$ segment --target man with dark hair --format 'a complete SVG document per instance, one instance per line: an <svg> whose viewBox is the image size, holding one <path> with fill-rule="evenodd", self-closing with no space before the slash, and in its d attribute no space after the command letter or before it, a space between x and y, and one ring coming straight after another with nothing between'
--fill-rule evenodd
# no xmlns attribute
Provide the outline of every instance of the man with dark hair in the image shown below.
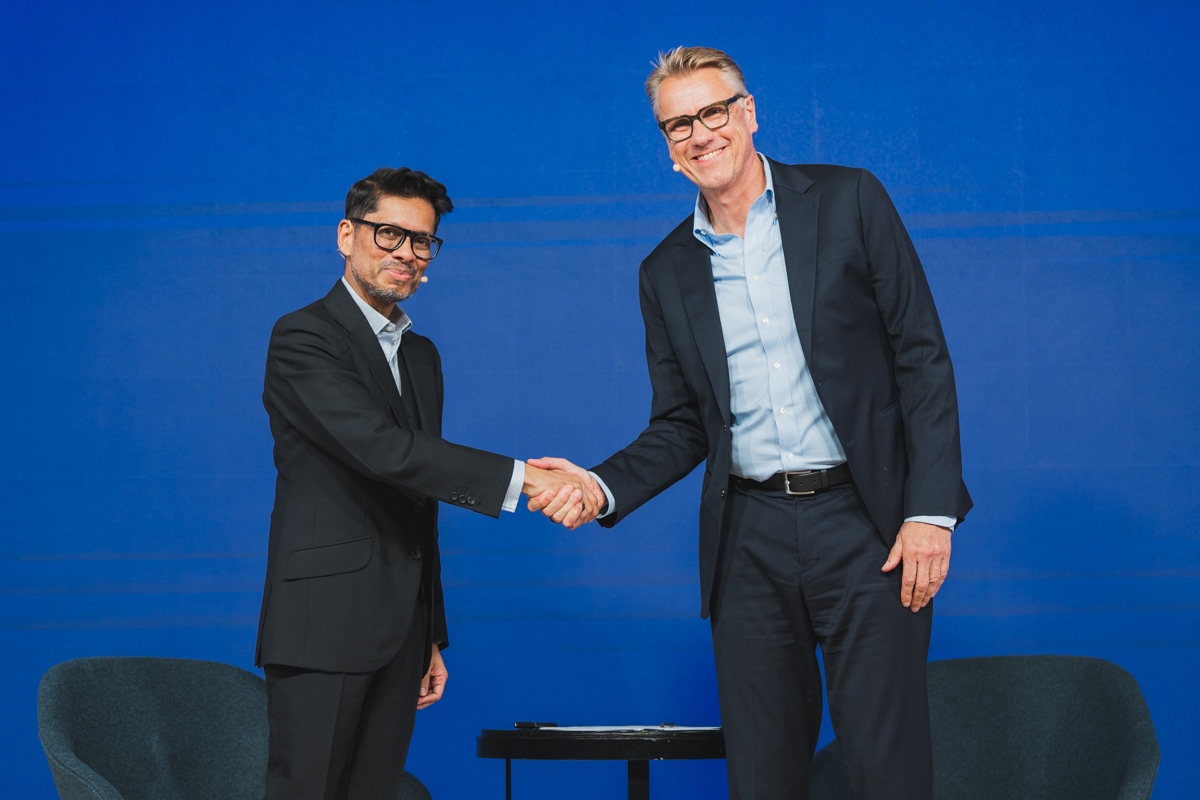
<svg viewBox="0 0 1200 800"><path fill-rule="evenodd" d="M442 216L451 212L454 207L444 185L422 172L404 167L398 169L383 167L355 183L348 192L345 203L345 219L361 218L377 209L379 198L383 195L410 198L421 198L428 202L434 211L434 228L438 228Z"/></svg>
<svg viewBox="0 0 1200 800"><path fill-rule="evenodd" d="M347 196L346 213L336 232L344 262L344 275L324 298L278 320L269 343L263 398L275 443L274 460L278 473L256 655L266 675L270 732L266 793L269 800L396 800L416 711L440 700L447 676L441 654L448 644L438 552L437 502L447 502L494 517L515 509L520 493L553 497L568 525L604 500L583 490L582 481L566 473L543 470L506 457L446 442L441 436L443 386L440 359L434 343L414 332L400 303L415 293L443 241L436 236L440 216L454 209L444 186L421 171L383 168L353 185Z"/></svg>
<svg viewBox="0 0 1200 800"><path fill-rule="evenodd" d="M904 225L879 181L865 170L828 165L785 165L764 157L753 146L757 110L738 66L719 49L690 47L663 54L645 85L674 167L700 188L694 210L641 264L640 292L653 397L649 424L636 441L594 469L594 476L559 458L530 463L569 470L584 482L599 477L608 501L599 523L612 526L707 459L700 500L701 616L710 614L731 799L798 800L808 794L809 770L822 718L817 646L822 649L832 722L856 798L931 800L932 750L925 670L932 620L932 599L948 573L951 531L973 505L962 479L954 374L928 283ZM556 514L562 501L532 502Z"/></svg>

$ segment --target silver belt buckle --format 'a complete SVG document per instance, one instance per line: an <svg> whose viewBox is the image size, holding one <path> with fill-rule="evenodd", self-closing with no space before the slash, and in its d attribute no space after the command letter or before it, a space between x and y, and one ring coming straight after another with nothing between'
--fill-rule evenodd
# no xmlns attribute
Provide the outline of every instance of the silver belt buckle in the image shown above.
<svg viewBox="0 0 1200 800"><path fill-rule="evenodd" d="M795 475L802 475L813 474L817 470L804 470L806 471L784 472L785 486L785 493L794 496L804 496L815 495L816 490L808 491L792 491L790 485L790 476Z"/></svg>

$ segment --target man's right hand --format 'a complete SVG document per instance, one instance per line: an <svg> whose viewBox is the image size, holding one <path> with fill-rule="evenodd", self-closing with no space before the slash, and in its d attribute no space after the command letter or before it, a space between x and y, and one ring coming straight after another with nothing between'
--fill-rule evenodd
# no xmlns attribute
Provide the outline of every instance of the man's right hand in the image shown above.
<svg viewBox="0 0 1200 800"><path fill-rule="evenodd" d="M542 468L527 462L525 470L525 479L522 492L530 498L527 505L530 511L542 511L555 522L572 529L581 524L580 519L591 520L599 508L592 510L589 518L589 510L596 505L593 494L588 491L584 481L576 475L563 470Z"/></svg>
<svg viewBox="0 0 1200 800"><path fill-rule="evenodd" d="M583 492L578 501L573 501L565 495L563 489L556 493L544 492L540 495L530 495L528 507L531 511L541 510L544 515L572 530L593 521L607 503L607 498L602 488L591 474L566 459L545 457L528 460L526 469L548 470L576 481ZM580 502L577 508L571 502Z"/></svg>

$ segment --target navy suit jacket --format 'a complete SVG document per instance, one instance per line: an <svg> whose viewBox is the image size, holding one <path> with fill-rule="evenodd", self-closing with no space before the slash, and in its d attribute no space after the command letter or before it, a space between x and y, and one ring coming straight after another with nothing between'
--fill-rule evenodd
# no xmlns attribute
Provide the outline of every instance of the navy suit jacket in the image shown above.
<svg viewBox="0 0 1200 800"><path fill-rule="evenodd" d="M889 547L906 516L937 515L962 519L973 505L962 478L957 402L952 365L929 287L915 250L899 216L880 182L869 171L829 165L785 165L769 160L796 329L820 399L843 446L853 477L877 530ZM732 445L728 366L708 250L695 236L690 215L641 263L640 294L653 399L649 424L635 441L594 469L613 493L616 511L599 522L611 527L706 460L700 507L701 617L709 614L718 566Z"/></svg>
<svg viewBox="0 0 1200 800"><path fill-rule="evenodd" d="M278 472L255 664L278 664L332 672L369 672L384 666L400 651L423 589L428 616L427 643L447 644L437 533L437 501L453 503L495 517L499 515L514 469L510 458L446 442L441 437L443 386L440 357L432 341L410 330L403 335L401 347L403 398L375 334L340 279L325 298L281 318L273 329L268 350L263 399L275 442L274 461Z"/></svg>

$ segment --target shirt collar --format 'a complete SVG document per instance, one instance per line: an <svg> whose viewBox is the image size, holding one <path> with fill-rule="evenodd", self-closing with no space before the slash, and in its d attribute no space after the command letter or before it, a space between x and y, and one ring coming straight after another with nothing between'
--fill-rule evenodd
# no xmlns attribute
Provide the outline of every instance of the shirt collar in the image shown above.
<svg viewBox="0 0 1200 800"><path fill-rule="evenodd" d="M702 193L698 193L694 214L694 234L703 244L710 245L729 235L721 234L715 234L707 212L707 206ZM766 186L764 192L754 202L752 209L765 199L767 206L773 208L774 204L773 179L769 164L764 154L756 153L762 162Z"/></svg>
<svg viewBox="0 0 1200 800"><path fill-rule="evenodd" d="M366 303L350 285L343 276L341 280L355 302L363 313L376 336L389 324L394 323L400 335L406 332L412 327L412 321L398 304L394 307L391 320L383 315Z"/></svg>

